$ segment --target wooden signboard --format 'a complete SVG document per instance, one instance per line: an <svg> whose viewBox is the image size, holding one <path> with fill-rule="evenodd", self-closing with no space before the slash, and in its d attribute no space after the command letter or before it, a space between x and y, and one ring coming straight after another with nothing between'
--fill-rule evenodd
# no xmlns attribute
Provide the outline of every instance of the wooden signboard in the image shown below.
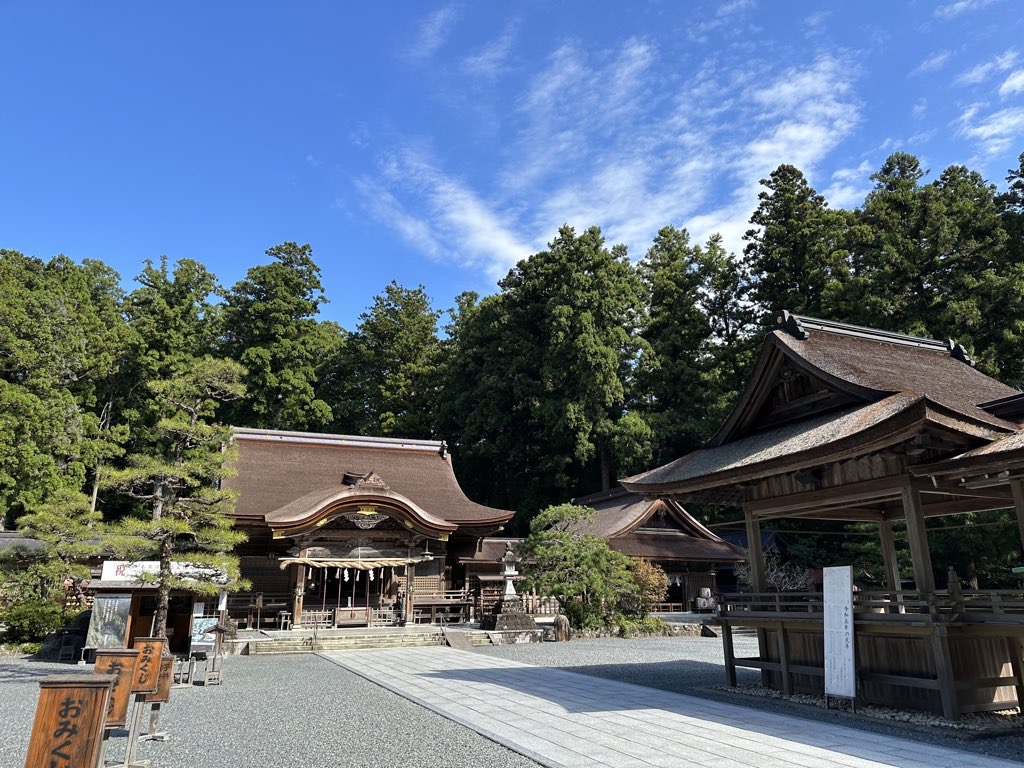
<svg viewBox="0 0 1024 768"><path fill-rule="evenodd" d="M105 674L113 677L113 682L105 716L105 728L122 727L126 725L132 685L134 680L136 663L141 651L137 649L102 649L97 651L94 672L98 674Z"/></svg>
<svg viewBox="0 0 1024 768"><path fill-rule="evenodd" d="M158 687L156 692L146 695L146 702L151 703L165 703L169 701L171 687L173 679L174 658L171 656L162 656L160 662L158 681Z"/></svg>
<svg viewBox="0 0 1024 768"><path fill-rule="evenodd" d="M134 693L156 693L159 684L160 662L164 652L165 638L135 638L134 647L140 651L131 690Z"/></svg>
<svg viewBox="0 0 1024 768"><path fill-rule="evenodd" d="M824 689L826 699L831 696L854 699L856 695L856 683L854 645L854 625L852 599L852 566L839 566L823 568L824 618L824 670L825 674Z"/></svg>
<svg viewBox="0 0 1024 768"><path fill-rule="evenodd" d="M51 676L40 680L40 694L24 768L90 768L98 762L101 747L104 719L113 678L107 674Z"/></svg>
<svg viewBox="0 0 1024 768"><path fill-rule="evenodd" d="M128 594L98 594L95 598L85 644L85 648L125 648L128 625L131 609L132 596Z"/></svg>

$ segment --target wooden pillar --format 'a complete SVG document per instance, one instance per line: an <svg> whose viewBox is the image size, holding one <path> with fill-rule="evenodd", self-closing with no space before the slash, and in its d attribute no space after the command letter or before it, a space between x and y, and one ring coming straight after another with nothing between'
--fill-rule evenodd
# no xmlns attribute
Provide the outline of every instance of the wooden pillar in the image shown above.
<svg viewBox="0 0 1024 768"><path fill-rule="evenodd" d="M887 588L892 591L900 591L901 583L893 530L893 522L889 519L883 519L879 521L880 533L880 539L884 570L885 582Z"/></svg>
<svg viewBox="0 0 1024 768"><path fill-rule="evenodd" d="M727 621L721 622L726 678L727 685L731 687L736 687L736 669L735 656L732 632L732 625Z"/></svg>
<svg viewBox="0 0 1024 768"><path fill-rule="evenodd" d="M305 565L294 565L293 594L292 621L295 628L301 626L303 605L303 596L305 580Z"/></svg>
<svg viewBox="0 0 1024 768"><path fill-rule="evenodd" d="M764 561L759 520L755 519L751 511L744 504L744 511L748 545L747 550L752 590L757 593L765 592L764 576Z"/></svg>
<svg viewBox="0 0 1024 768"><path fill-rule="evenodd" d="M949 720L957 720L959 716L959 705L957 691L957 682L954 675L950 653L948 631L946 627L932 625L932 646L944 717Z"/></svg>
<svg viewBox="0 0 1024 768"><path fill-rule="evenodd" d="M778 633L778 646L783 689L784 695L791 696L793 691L792 686L792 679L789 667L789 659L787 643L787 630L784 622L780 622Z"/></svg>
<svg viewBox="0 0 1024 768"><path fill-rule="evenodd" d="M1024 557L1024 482L1017 480L1010 483L1018 525L1022 554Z"/></svg>
<svg viewBox="0 0 1024 768"><path fill-rule="evenodd" d="M903 505L906 518L907 532L913 564L915 583L917 591L925 595L933 594L935 590L935 585L923 514L920 492L909 484L903 488L902 497Z"/></svg>
<svg viewBox="0 0 1024 768"><path fill-rule="evenodd" d="M1022 664L1022 652L1024 648L1020 639L1015 637L1007 637L1006 642L1007 652L1010 659L1011 667L1014 678L1014 684L1016 689L1018 702L1018 708L1021 713L1024 713L1024 664Z"/></svg>

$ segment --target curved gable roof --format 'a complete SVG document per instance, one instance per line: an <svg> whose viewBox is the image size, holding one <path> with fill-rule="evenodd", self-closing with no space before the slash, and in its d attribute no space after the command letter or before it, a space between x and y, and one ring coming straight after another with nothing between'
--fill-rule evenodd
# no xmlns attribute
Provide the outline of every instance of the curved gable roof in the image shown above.
<svg viewBox="0 0 1024 768"><path fill-rule="evenodd" d="M361 487L362 495L387 491L424 515L424 521L440 520L439 530L451 530L457 526L491 526L506 523L515 512L488 507L469 500L459 486L450 457L443 442L235 428L233 432L239 455L233 463L238 475L225 481L225 486L236 489L239 494L235 517L254 521L295 520L297 515L314 516L342 502L352 478L374 477L382 483L377 488L370 484Z"/></svg>

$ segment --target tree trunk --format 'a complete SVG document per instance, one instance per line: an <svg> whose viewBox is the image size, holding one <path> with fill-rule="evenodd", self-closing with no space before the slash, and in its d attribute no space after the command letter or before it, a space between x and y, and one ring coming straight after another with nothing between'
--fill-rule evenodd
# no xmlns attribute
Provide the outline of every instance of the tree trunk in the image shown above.
<svg viewBox="0 0 1024 768"><path fill-rule="evenodd" d="M160 543L159 576L157 592L157 603L151 636L167 638L167 624L169 608L169 597L171 589L171 560L173 552L173 547L170 537L165 537Z"/></svg>
<svg viewBox="0 0 1024 768"><path fill-rule="evenodd" d="M606 491L610 489L611 485L611 470L609 453L606 445L602 445L600 449L600 461L601 487L602 491Z"/></svg>

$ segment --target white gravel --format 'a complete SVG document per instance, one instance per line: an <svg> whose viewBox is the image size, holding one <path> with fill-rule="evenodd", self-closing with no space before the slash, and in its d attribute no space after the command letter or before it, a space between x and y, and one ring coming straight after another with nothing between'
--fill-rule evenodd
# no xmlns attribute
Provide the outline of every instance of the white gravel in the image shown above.
<svg viewBox="0 0 1024 768"><path fill-rule="evenodd" d="M411 768L525 768L537 764L316 656L315 655L228 657L223 686L174 690L170 703L164 705L161 722L172 738L166 743L144 743L139 757L152 759L153 768L186 768L211 764L221 768L335 766L407 766ZM478 648L476 652L719 700L819 721L841 723L856 729L957 748L1010 761L1024 762L1024 734L977 738L945 728L877 720L769 697L752 697L722 690L724 679L721 639L674 636L669 638L575 640L569 643L539 643ZM0 768L20 768L23 764L41 676L92 670L85 667L0 659ZM756 654L753 636L736 636L737 656ZM114 737L107 757L123 757L124 734ZM738 683L752 685L760 681L758 672L740 669Z"/></svg>
<svg viewBox="0 0 1024 768"><path fill-rule="evenodd" d="M225 661L225 683L220 686L173 690L170 702L163 705L160 722L170 735L168 742L143 742L139 757L152 760L152 768L193 768L200 765L221 768L277 768L402 766L412 768L536 768L537 764L473 732L314 655L230 657ZM92 667L4 660L0 660L0 768L22 768L38 694L38 678L46 675L91 672ZM117 731L108 751L108 759L124 759L125 733Z"/></svg>

